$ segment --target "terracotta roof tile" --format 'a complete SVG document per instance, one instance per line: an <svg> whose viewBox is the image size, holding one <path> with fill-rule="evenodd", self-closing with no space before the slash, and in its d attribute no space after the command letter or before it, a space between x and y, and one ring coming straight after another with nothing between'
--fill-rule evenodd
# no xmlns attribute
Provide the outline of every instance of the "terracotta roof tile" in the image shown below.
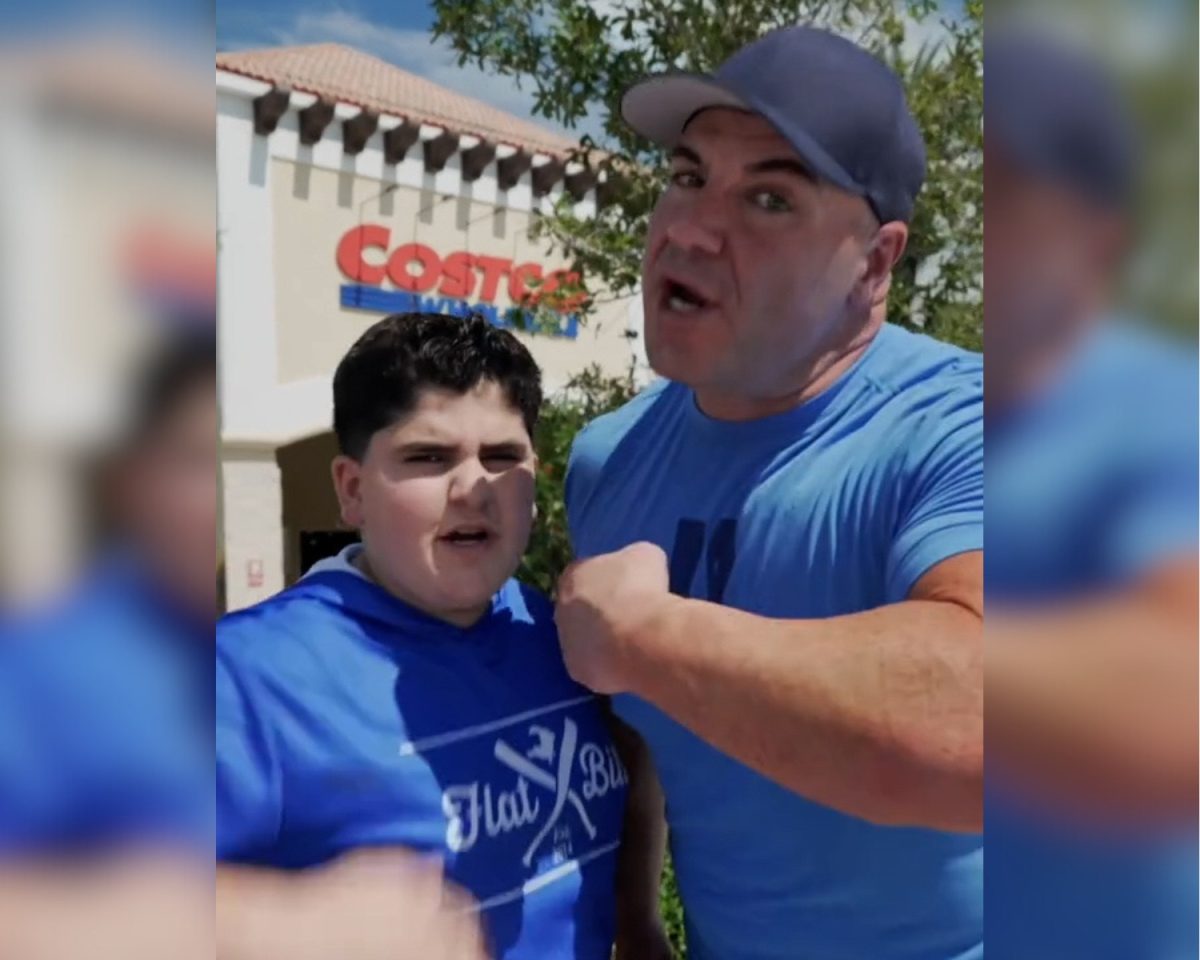
<svg viewBox="0 0 1200 960"><path fill-rule="evenodd" d="M218 53L217 68L275 84L289 84L292 88L393 115L398 115L498 142L563 156L575 145L572 140L472 98L450 90L375 57L341 44L328 43Z"/></svg>

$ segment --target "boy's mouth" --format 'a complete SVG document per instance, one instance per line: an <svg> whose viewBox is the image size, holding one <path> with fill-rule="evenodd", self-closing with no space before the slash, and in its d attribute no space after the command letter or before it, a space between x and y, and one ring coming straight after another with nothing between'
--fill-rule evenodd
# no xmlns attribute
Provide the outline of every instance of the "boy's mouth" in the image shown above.
<svg viewBox="0 0 1200 960"><path fill-rule="evenodd" d="M494 539L494 535L488 528L481 526L469 526L465 525L453 529L437 538L451 546L466 548L482 546Z"/></svg>

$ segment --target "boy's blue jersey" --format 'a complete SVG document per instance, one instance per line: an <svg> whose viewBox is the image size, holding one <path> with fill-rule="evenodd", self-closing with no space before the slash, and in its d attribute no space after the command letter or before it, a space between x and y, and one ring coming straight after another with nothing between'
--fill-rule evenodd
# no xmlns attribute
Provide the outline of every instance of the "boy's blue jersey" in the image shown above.
<svg viewBox="0 0 1200 960"><path fill-rule="evenodd" d="M671 591L774 618L830 618L902 601L925 571L950 556L983 548L982 368L978 356L887 325L855 367L822 395L788 412L744 424L710 420L697 407L691 389L662 380L618 411L594 421L576 441L567 480L567 503L575 552L585 558L643 540L658 544L669 555ZM625 694L612 700L616 711L645 737L664 788L674 863L688 922L689 955L697 960L974 960L982 955L983 857L982 837L877 826L814 803L784 788L710 745L648 702Z"/></svg>
<svg viewBox="0 0 1200 960"><path fill-rule="evenodd" d="M314 866L355 848L401 845L443 860L447 876L478 899L497 958L609 958L613 939L616 853L624 814L626 775L609 738L601 709L590 693L570 680L562 661L548 600L512 579L497 593L490 612L472 628L460 629L417 612L341 562L329 563L278 596L222 620L218 628L217 705L218 857L227 861L291 868Z"/></svg>

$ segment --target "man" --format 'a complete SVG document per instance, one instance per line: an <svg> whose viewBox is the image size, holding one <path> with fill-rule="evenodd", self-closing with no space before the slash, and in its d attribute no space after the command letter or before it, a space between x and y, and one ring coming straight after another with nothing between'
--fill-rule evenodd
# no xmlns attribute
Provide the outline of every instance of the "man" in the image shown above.
<svg viewBox="0 0 1200 960"><path fill-rule="evenodd" d="M652 216L643 270L647 352L662 380L579 435L567 479L568 510L578 562L562 577L557 614L568 667L586 685L614 696L615 711L642 735L662 785L691 956L704 960L982 957L982 373L980 357L885 323L890 273L904 249L913 205L924 175L924 146L895 74L851 42L815 28L795 27L770 34L738 52L710 77L653 77L626 93L622 113L635 129L671 149L671 180Z"/></svg>
<svg viewBox="0 0 1200 960"><path fill-rule="evenodd" d="M1036 957L1167 960L1197 953L1197 748L1196 707L1197 372L1194 358L1165 338L1105 316L1128 249L1136 178L1134 127L1103 69L1081 52L1010 28L989 33L986 54L986 247L988 635L987 640L988 868L986 910L991 960Z"/></svg>

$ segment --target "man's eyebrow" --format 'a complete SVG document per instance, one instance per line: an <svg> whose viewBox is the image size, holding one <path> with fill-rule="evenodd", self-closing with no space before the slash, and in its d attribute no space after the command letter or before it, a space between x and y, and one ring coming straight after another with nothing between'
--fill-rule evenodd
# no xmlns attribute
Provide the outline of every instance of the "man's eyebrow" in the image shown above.
<svg viewBox="0 0 1200 960"><path fill-rule="evenodd" d="M702 165L703 161L699 154L692 148L682 144L678 144L672 149L670 155L670 160L681 159L686 160L697 165Z"/></svg>
<svg viewBox="0 0 1200 960"><path fill-rule="evenodd" d="M767 159L750 164L745 167L745 172L753 174L777 172L787 173L801 178L810 183L816 183L818 178L802 163L790 157L778 157ZM670 153L670 160L680 159L699 165L703 165L703 161L700 155L692 148L683 144L677 144Z"/></svg>
<svg viewBox="0 0 1200 960"><path fill-rule="evenodd" d="M750 173L760 173L779 172L790 173L812 183L816 183L816 178L810 170L798 161L785 157L766 159L746 166L746 171Z"/></svg>

